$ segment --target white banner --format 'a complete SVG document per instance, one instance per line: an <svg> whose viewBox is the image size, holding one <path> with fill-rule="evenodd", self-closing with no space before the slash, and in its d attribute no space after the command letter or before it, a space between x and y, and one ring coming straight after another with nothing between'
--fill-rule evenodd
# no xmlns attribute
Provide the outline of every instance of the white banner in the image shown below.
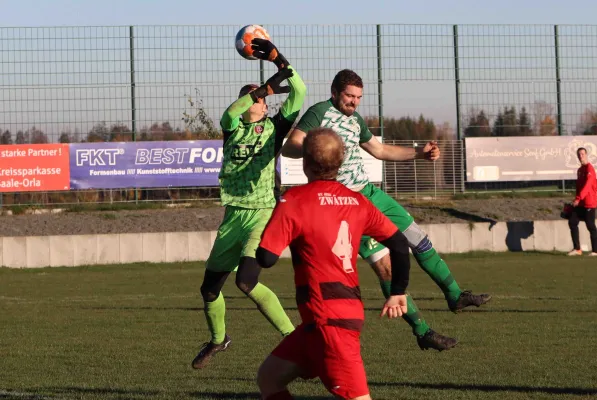
<svg viewBox="0 0 597 400"><path fill-rule="evenodd" d="M577 176L577 170L580 166L576 153L579 147L585 147L591 163L597 167L597 136L527 136L525 137L493 137L465 138L466 154L466 180L470 182L515 181L575 180Z"/></svg>

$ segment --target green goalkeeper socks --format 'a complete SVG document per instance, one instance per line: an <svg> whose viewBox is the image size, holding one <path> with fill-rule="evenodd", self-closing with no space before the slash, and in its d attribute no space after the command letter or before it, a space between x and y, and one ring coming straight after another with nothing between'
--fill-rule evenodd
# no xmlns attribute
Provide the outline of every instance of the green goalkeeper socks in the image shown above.
<svg viewBox="0 0 597 400"><path fill-rule="evenodd" d="M407 313L401 317L411 326L413 333L417 336L424 336L430 328L425 321L421 316L415 303L411 296L407 293ZM380 281L380 285L385 298L387 299L390 295L391 291L391 281Z"/></svg>
<svg viewBox="0 0 597 400"><path fill-rule="evenodd" d="M205 302L204 310L207 321L208 327L211 333L212 338L211 341L215 344L220 344L224 341L226 332L225 323L225 301L222 293L220 292L219 296L212 302Z"/></svg>
<svg viewBox="0 0 597 400"><path fill-rule="evenodd" d="M290 334L295 328L283 309L276 295L268 288L262 284L258 283L248 296L257 306L260 311L277 330L284 336ZM216 344L220 344L224 341L226 332L225 321L225 301L222 292L213 302L206 302L204 310L208 326L211 333L212 343Z"/></svg>
<svg viewBox="0 0 597 400"><path fill-rule="evenodd" d="M413 254L419 265L432 279L441 289L446 299L450 302L456 302L459 298L462 292L459 286L452 275L450 270L446 263L439 255L433 247L429 250L421 254L417 253Z"/></svg>
<svg viewBox="0 0 597 400"><path fill-rule="evenodd" d="M278 298L271 290L261 283L257 283L257 284L248 295L248 296L257 306L259 310L272 325L284 336L288 335L294 330L294 326L285 312Z"/></svg>

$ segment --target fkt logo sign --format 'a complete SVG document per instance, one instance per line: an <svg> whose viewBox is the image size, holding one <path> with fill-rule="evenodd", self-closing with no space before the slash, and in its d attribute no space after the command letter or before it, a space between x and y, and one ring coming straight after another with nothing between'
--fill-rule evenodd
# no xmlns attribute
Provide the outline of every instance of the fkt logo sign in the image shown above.
<svg viewBox="0 0 597 400"><path fill-rule="evenodd" d="M117 155L123 155L125 150L121 148L119 149L84 149L76 150L76 166L105 166L107 165L112 166L116 165L117 161Z"/></svg>

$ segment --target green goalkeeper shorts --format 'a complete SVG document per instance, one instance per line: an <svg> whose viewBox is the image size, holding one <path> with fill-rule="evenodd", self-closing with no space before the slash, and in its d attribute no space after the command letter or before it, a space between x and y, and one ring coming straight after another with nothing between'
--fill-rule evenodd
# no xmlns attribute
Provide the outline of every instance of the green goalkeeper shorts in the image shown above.
<svg viewBox="0 0 597 400"><path fill-rule="evenodd" d="M230 272L237 269L241 257L254 257L260 242L262 234L272 214L273 209L249 209L227 206L225 212L224 218L218 230L216 238L209 257L206 264L206 268L212 271L221 272Z"/></svg>
<svg viewBox="0 0 597 400"><path fill-rule="evenodd" d="M401 232L405 232L410 225L415 221L410 214L390 196L372 184L370 183L359 192L367 198L386 216L398 227ZM386 248L369 236L362 236L359 250L359 254L364 260L382 251ZM373 257L372 261L377 261Z"/></svg>

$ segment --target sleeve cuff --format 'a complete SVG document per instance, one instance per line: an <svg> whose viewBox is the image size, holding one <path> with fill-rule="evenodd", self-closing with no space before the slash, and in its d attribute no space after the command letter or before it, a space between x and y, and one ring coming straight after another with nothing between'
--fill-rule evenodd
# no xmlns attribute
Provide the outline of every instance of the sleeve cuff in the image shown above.
<svg viewBox="0 0 597 400"><path fill-rule="evenodd" d="M391 288L390 294L393 296L398 295L405 295L406 293L406 286L402 283L396 284L392 283Z"/></svg>

